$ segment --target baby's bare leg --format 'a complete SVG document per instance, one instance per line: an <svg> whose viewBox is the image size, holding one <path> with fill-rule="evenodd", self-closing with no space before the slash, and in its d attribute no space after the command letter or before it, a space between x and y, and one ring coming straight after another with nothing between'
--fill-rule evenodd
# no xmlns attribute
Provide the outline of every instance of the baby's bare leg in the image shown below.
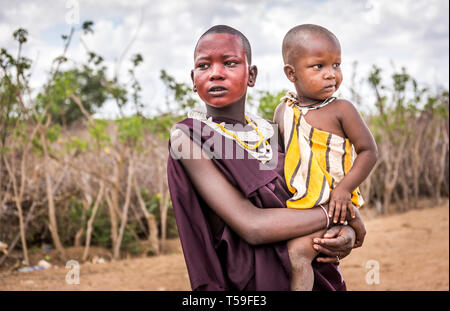
<svg viewBox="0 0 450 311"><path fill-rule="evenodd" d="M312 248L314 238L322 237L326 230L320 230L309 235L289 240L287 244L291 266L292 275L291 284L291 291L312 291L314 280L314 275L311 263L317 254L317 252Z"/></svg>

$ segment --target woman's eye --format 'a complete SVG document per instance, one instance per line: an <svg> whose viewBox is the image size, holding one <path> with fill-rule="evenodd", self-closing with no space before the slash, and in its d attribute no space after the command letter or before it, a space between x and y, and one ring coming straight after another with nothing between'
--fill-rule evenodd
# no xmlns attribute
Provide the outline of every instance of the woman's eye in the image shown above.
<svg viewBox="0 0 450 311"><path fill-rule="evenodd" d="M204 63L200 64L199 65L198 63L197 68L203 70L208 68L208 64Z"/></svg>
<svg viewBox="0 0 450 311"><path fill-rule="evenodd" d="M235 61L226 61L225 64L227 66L233 66L237 65L237 62Z"/></svg>

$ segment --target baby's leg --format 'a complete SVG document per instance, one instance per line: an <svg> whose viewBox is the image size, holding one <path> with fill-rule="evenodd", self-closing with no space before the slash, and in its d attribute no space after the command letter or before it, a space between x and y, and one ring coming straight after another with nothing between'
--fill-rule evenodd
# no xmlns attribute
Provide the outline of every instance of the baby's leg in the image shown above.
<svg viewBox="0 0 450 311"><path fill-rule="evenodd" d="M326 230L320 230L309 235L289 240L287 244L291 266L292 275L291 284L291 291L312 291L314 280L314 275L311 263L317 254L317 252L312 248L314 238L322 237Z"/></svg>

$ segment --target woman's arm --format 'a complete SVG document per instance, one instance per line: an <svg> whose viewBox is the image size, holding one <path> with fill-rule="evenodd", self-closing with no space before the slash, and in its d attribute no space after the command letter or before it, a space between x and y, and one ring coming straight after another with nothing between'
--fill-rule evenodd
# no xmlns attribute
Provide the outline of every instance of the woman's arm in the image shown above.
<svg viewBox="0 0 450 311"><path fill-rule="evenodd" d="M268 208L260 209L255 206L239 191L231 185L211 160L210 161L204 153L202 159L193 159L192 154L201 154L200 147L194 143L184 133L176 139L184 139L180 146L190 146L189 150L178 150L181 154L181 161L196 190L211 209L240 236L250 244L255 245L282 241L312 233L326 227L327 221L325 214L320 207L300 211L284 208Z"/></svg>

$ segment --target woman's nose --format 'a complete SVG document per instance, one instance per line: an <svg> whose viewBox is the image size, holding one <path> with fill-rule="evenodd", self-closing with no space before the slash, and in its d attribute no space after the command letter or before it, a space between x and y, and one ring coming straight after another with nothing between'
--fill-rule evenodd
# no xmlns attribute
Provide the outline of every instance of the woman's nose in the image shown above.
<svg viewBox="0 0 450 311"><path fill-rule="evenodd" d="M224 79L223 67L219 65L213 65L211 69L211 73L210 78L212 80L219 80Z"/></svg>

